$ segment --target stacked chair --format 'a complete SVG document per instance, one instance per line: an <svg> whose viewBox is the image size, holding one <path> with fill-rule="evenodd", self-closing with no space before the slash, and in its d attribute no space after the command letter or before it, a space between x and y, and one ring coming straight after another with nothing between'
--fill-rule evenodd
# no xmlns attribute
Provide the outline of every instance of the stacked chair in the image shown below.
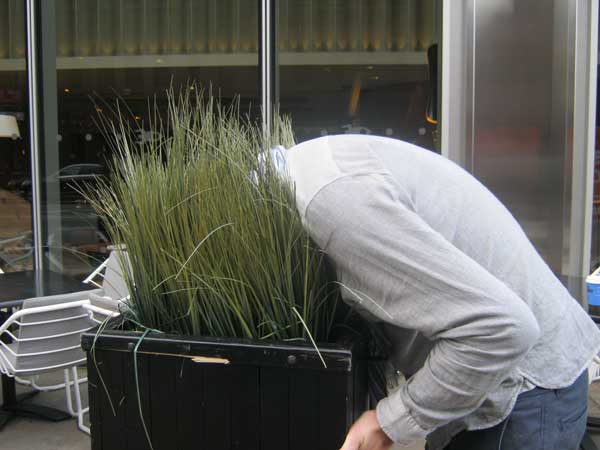
<svg viewBox="0 0 600 450"><path fill-rule="evenodd" d="M67 408L72 417L77 417L79 429L89 434L90 430L84 423L84 415L90 409L82 407L80 386L88 380L78 376L77 366L85 362L86 357L81 347L81 334L111 318L117 317L129 298L128 292L121 268L123 264L128 264L126 251L113 250L106 261L91 274L84 282L94 284L98 289L67 294L32 298L25 301L21 309L13 313L0 327L0 373L16 378L18 382L31 386L38 391L65 390ZM64 383L43 387L39 382L39 375L59 370L63 370ZM102 277L101 284L93 280L98 277Z"/></svg>

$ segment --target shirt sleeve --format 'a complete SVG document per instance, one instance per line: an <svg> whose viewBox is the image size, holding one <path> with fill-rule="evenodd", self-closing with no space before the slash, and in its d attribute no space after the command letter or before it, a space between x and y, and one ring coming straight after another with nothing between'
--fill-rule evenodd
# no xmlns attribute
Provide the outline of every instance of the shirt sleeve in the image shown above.
<svg viewBox="0 0 600 450"><path fill-rule="evenodd" d="M305 219L311 235L334 262L343 290L343 295L382 320L401 327L417 330L435 343L423 366L401 389L379 402L376 412L381 427L393 441L405 445L424 437L438 427L465 416L474 411L514 368L539 338L539 328L536 319L525 302L497 278L428 225L412 208L399 198L404 196L402 190L390 176L373 174L348 176L326 186L314 197L307 210Z"/></svg>

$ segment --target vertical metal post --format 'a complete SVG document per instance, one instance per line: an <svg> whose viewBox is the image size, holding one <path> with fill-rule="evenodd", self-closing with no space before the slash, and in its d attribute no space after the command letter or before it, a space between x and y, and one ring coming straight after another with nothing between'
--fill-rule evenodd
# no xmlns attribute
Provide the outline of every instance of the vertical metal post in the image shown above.
<svg viewBox="0 0 600 450"><path fill-rule="evenodd" d="M577 0L575 23L575 66L573 84L574 88L573 113L573 155L571 181L571 202L569 228L568 262L570 266L567 275L586 276L590 269L594 171L596 101L598 42L598 0Z"/></svg>
<svg viewBox="0 0 600 450"><path fill-rule="evenodd" d="M39 140L40 132L38 102L39 98L38 87L38 70L37 49L38 41L37 0L26 0L27 55L27 68L29 103L29 120L30 124L29 131L30 136L32 203L32 230L34 253L34 268L40 270L44 268L44 261L42 251L42 222L41 209L40 144Z"/></svg>
<svg viewBox="0 0 600 450"><path fill-rule="evenodd" d="M260 23L260 50L261 90L262 124L265 136L270 136L273 123L273 108L276 101L276 73L277 69L275 37L276 29L276 10L275 8L276 0L261 0Z"/></svg>
<svg viewBox="0 0 600 450"><path fill-rule="evenodd" d="M40 166L43 175L42 179L48 174L57 173L60 168L59 145L57 138L59 133L58 122L58 92L56 59L57 51L57 33L56 0L43 0L38 3L38 9L37 13L38 21L37 37L38 41L38 96L38 135ZM59 183L44 183L43 188L43 202L41 206L42 216L42 234L44 241L44 265L50 270L63 271L62 258L62 228L63 206L61 202L60 187Z"/></svg>
<svg viewBox="0 0 600 450"><path fill-rule="evenodd" d="M468 15L467 0L443 0L442 7L442 17L441 102L441 154L465 168L467 160L466 150L467 144L467 139L468 81L467 67L471 67L466 46L467 35L473 26L471 19Z"/></svg>

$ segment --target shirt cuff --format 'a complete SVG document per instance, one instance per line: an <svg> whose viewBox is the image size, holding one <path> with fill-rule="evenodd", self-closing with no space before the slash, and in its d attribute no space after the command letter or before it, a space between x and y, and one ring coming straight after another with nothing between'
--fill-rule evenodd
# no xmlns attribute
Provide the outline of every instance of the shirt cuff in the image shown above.
<svg viewBox="0 0 600 450"><path fill-rule="evenodd" d="M378 402L376 409L376 415L380 426L389 438L396 443L404 446L409 445L419 439L423 439L428 435L431 430L427 431L422 428L414 419L410 414L399 394L402 391L398 391Z"/></svg>

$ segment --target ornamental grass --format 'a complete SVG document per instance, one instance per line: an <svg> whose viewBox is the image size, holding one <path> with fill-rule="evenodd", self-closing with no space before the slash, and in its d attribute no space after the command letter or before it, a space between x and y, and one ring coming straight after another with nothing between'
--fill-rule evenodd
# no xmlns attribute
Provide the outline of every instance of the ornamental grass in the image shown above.
<svg viewBox="0 0 600 450"><path fill-rule="evenodd" d="M333 327L339 322L339 290L334 273L323 254L310 238L295 207L293 186L275 170L263 153L278 143L287 148L295 144L290 121L278 117L270 135L240 113L239 104L224 106L209 92L189 87L178 92L169 90L167 113L161 112L156 104L150 107L150 122L143 133L116 107L117 120L102 119L101 125L114 152L109 178L87 196L102 220L112 241L126 247L132 271L126 278L132 295L125 316L140 327L174 334L280 340L328 341Z"/></svg>

